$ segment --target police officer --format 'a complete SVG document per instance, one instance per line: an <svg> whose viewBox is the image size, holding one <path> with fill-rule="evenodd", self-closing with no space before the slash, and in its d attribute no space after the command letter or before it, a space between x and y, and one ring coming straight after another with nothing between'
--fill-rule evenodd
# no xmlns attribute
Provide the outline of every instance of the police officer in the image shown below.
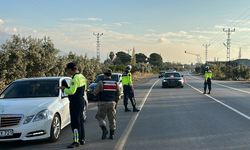
<svg viewBox="0 0 250 150"><path fill-rule="evenodd" d="M94 91L94 93L97 97L98 95L98 111L96 115L96 119L98 120L100 128L102 129L102 138L103 140L107 138L108 131L106 126L106 122L105 119L107 115L109 122L109 123L110 132L109 139L113 139L115 130L116 130L116 103L118 102L119 98L121 92L120 91L119 86L116 81L111 80L112 70L108 69L109 70L104 71L104 79L100 81Z"/></svg>
<svg viewBox="0 0 250 150"><path fill-rule="evenodd" d="M204 93L202 94L206 94L207 86L209 91L207 94L210 94L211 90L211 86L212 82L211 83L212 76L212 72L209 68L209 66L206 66L205 71L204 77L205 81L204 82Z"/></svg>
<svg viewBox="0 0 250 150"><path fill-rule="evenodd" d="M124 95L124 100L125 112L127 112L132 111L128 108L127 104L128 106L128 100L129 98L133 107L133 112L137 112L140 111L140 110L136 108L136 102L134 97L134 93L132 77L131 71L132 67L131 65L128 65L125 70L125 71L122 76L123 91Z"/></svg>
<svg viewBox="0 0 250 150"><path fill-rule="evenodd" d="M70 82L70 86L68 87L62 86L61 88L64 92L64 93L68 95L70 108L71 127L73 132L73 143L68 146L67 148L73 148L78 147L81 145L79 144L84 145L85 143L85 136L84 125L83 112L85 103L84 98L84 93L86 86L86 79L83 75L78 72L77 67L75 63L72 62L67 64L66 69L67 73L71 76L72 76L72 80Z"/></svg>

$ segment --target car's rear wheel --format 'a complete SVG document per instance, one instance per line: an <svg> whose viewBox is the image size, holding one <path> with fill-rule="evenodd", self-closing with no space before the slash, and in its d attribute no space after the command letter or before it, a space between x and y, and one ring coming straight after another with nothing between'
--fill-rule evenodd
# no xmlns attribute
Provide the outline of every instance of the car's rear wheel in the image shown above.
<svg viewBox="0 0 250 150"><path fill-rule="evenodd" d="M61 122L60 118L58 114L55 114L55 115L52 122L51 126L50 135L50 141L53 142L57 141L59 138L61 131Z"/></svg>

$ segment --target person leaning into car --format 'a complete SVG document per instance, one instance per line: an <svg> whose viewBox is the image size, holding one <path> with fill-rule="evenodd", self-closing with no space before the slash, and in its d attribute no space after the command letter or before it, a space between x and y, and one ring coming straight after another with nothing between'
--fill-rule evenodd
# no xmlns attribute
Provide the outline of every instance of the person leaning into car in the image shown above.
<svg viewBox="0 0 250 150"><path fill-rule="evenodd" d="M60 87L63 91L66 95L67 93L70 103L70 112L71 122L71 126L73 133L73 143L68 146L67 148L73 148L78 147L81 145L79 144L83 145L85 144L85 140L84 121L83 117L84 103L84 92L87 85L86 84L86 79L83 75L78 72L77 67L75 63L72 62L67 64L66 69L67 73L71 76L72 76L72 80L70 81L70 85L68 88L64 86Z"/></svg>
<svg viewBox="0 0 250 150"><path fill-rule="evenodd" d="M107 115L109 122L110 134L109 139L113 139L114 138L114 134L116 127L116 106L118 102L121 92L119 86L117 82L112 80L111 78L112 74L112 70L108 69L105 71L104 72L104 79L99 82L98 82L97 86L94 91L94 95L98 96L98 111L96 115L96 119L98 120L100 128L102 129L102 138L103 140L107 138L108 131L106 126L106 122L105 119Z"/></svg>

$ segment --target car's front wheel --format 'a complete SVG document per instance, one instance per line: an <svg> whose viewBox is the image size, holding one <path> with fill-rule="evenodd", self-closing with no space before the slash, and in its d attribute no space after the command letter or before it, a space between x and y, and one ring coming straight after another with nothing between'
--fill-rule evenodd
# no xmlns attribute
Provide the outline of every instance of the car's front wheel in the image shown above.
<svg viewBox="0 0 250 150"><path fill-rule="evenodd" d="M57 141L60 135L61 131L61 122L60 118L58 114L55 114L55 115L52 122L51 126L50 135L50 141L53 142Z"/></svg>

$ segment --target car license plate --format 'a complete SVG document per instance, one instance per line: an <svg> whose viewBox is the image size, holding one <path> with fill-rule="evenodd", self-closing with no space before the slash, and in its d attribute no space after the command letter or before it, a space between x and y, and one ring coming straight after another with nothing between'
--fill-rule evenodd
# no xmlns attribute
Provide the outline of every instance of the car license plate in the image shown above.
<svg viewBox="0 0 250 150"><path fill-rule="evenodd" d="M14 133L12 129L8 130L0 130L0 137L13 136Z"/></svg>

